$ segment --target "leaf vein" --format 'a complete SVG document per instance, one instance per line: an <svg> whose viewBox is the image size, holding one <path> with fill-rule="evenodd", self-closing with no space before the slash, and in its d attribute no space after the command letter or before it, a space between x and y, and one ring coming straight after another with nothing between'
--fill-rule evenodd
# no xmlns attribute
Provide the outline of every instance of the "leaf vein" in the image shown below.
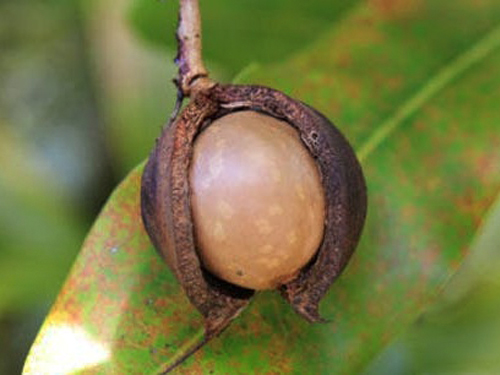
<svg viewBox="0 0 500 375"><path fill-rule="evenodd" d="M470 48L457 57L431 77L427 83L396 110L394 114L385 120L372 134L368 139L357 151L358 158L363 163L366 159L373 151L396 131L401 124L415 113L433 97L469 68L487 57L500 46L500 25L498 25Z"/></svg>

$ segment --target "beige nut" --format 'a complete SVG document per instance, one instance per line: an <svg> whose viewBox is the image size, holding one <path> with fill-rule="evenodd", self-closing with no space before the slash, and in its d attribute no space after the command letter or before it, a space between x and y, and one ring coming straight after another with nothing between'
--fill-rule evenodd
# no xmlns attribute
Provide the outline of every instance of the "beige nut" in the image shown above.
<svg viewBox="0 0 500 375"><path fill-rule="evenodd" d="M323 237L325 214L325 198L321 178L315 161L301 141L296 130L288 124L273 117L252 111L240 111L226 115L216 120L196 138L190 170L191 206L199 255L205 268L222 279L240 286L253 289L272 289L290 280L304 267L317 251Z"/></svg>

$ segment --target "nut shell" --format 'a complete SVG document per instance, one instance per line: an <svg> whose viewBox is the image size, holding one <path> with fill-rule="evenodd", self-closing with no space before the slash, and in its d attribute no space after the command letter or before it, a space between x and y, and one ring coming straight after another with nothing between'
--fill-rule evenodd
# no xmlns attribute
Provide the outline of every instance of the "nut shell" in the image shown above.
<svg viewBox="0 0 500 375"><path fill-rule="evenodd" d="M222 279L240 286L257 290L274 289L294 278L301 268L307 264L319 248L324 232L325 203L322 183L317 164L300 139L297 131L287 123L270 116L254 111L236 111L216 120L196 137L190 170L191 204L199 253L202 263L209 271Z"/></svg>

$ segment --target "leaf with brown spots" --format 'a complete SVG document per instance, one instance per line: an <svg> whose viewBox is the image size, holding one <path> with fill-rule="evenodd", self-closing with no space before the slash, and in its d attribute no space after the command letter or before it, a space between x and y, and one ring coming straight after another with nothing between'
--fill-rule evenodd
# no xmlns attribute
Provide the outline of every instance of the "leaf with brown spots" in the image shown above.
<svg viewBox="0 0 500 375"><path fill-rule="evenodd" d="M486 212L500 192L500 111L500 3L496 0L441 2L431 1L369 1L358 8L309 48L286 63L256 72L244 80L274 87L310 104L330 117L352 142L363 160L369 194L368 218L360 245L346 271L332 287L321 306L322 313L331 323L311 325L303 321L274 293L261 293L230 328L176 370L180 374L354 374L363 369L376 353L413 321L432 300L467 255ZM50 365L69 366L73 363L84 374L119 374L151 373L183 351L203 326L201 318L188 303L170 272L155 253L143 230L139 215L139 170L135 170L116 191L99 217L33 347L25 368L25 374L57 373ZM76 340L81 350L72 352L70 343Z"/></svg>

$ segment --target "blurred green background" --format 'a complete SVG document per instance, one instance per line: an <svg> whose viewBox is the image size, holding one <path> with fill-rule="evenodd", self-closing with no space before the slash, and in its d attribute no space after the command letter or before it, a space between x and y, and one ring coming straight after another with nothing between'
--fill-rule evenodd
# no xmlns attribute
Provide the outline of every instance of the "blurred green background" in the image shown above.
<svg viewBox="0 0 500 375"><path fill-rule="evenodd" d="M175 1L135 0L37 0L0 0L0 374L19 374L30 345L61 285L93 220L112 189L130 169L146 157L174 103L175 93L171 80L176 71L172 62L177 5ZM482 228L465 268L451 282L437 304L400 338L383 352L366 371L365 375L388 374L500 374L500 300L498 251L500 219L499 203L490 210L488 224ZM255 67L282 61L304 49L356 6L359 0L339 1L215 0L202 2L207 64L215 78L224 81L237 79Z"/></svg>

